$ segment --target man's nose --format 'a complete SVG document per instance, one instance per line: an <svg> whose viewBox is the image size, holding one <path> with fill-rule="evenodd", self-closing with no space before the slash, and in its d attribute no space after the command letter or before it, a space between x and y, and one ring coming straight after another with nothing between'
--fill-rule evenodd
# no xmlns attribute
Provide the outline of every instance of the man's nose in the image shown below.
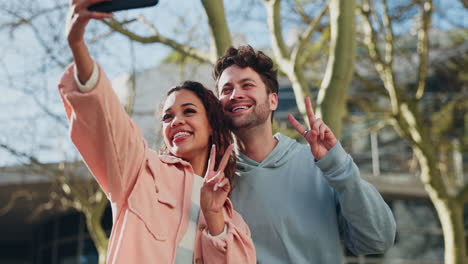
<svg viewBox="0 0 468 264"><path fill-rule="evenodd" d="M242 89L238 88L234 88L232 91L230 98L231 100L236 99L241 99L245 97L244 92L243 93Z"/></svg>

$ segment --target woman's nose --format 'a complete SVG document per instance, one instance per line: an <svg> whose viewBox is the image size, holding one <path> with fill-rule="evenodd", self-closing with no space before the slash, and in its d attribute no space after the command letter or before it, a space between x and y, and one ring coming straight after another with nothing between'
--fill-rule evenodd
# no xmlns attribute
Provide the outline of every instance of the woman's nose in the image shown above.
<svg viewBox="0 0 468 264"><path fill-rule="evenodd" d="M172 127L176 127L185 123L185 121L183 117L175 116L172 121L171 126Z"/></svg>

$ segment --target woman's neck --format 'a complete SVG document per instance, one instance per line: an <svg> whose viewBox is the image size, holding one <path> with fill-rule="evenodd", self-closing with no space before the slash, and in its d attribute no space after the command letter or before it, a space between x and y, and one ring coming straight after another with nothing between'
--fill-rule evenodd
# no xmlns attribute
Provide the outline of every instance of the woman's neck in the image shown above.
<svg viewBox="0 0 468 264"><path fill-rule="evenodd" d="M191 165L194 171L194 173L202 177L204 177L207 167L208 155L208 151L204 151L203 153L196 155L189 160L188 161Z"/></svg>

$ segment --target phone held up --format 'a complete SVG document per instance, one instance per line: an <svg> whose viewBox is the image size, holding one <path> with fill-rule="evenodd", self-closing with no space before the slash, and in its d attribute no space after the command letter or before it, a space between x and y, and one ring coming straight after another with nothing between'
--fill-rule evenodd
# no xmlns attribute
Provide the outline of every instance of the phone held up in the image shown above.
<svg viewBox="0 0 468 264"><path fill-rule="evenodd" d="M153 6L157 4L160 0L114 0L110 1L102 2L89 6L88 9L89 11L104 12L113 12L123 10L133 9Z"/></svg>

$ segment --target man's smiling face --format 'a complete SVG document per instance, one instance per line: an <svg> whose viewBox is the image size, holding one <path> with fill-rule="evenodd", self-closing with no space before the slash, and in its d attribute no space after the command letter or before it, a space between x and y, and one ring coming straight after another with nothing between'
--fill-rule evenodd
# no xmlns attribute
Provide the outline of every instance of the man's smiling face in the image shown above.
<svg viewBox="0 0 468 264"><path fill-rule="evenodd" d="M236 65L232 65L224 70L220 76L217 87L219 94L219 98L224 108L225 114L228 119L235 130L245 128L251 128L265 123L270 121L272 112L277 108L277 93L272 93L268 94L265 84L258 73L250 67L242 68Z"/></svg>

